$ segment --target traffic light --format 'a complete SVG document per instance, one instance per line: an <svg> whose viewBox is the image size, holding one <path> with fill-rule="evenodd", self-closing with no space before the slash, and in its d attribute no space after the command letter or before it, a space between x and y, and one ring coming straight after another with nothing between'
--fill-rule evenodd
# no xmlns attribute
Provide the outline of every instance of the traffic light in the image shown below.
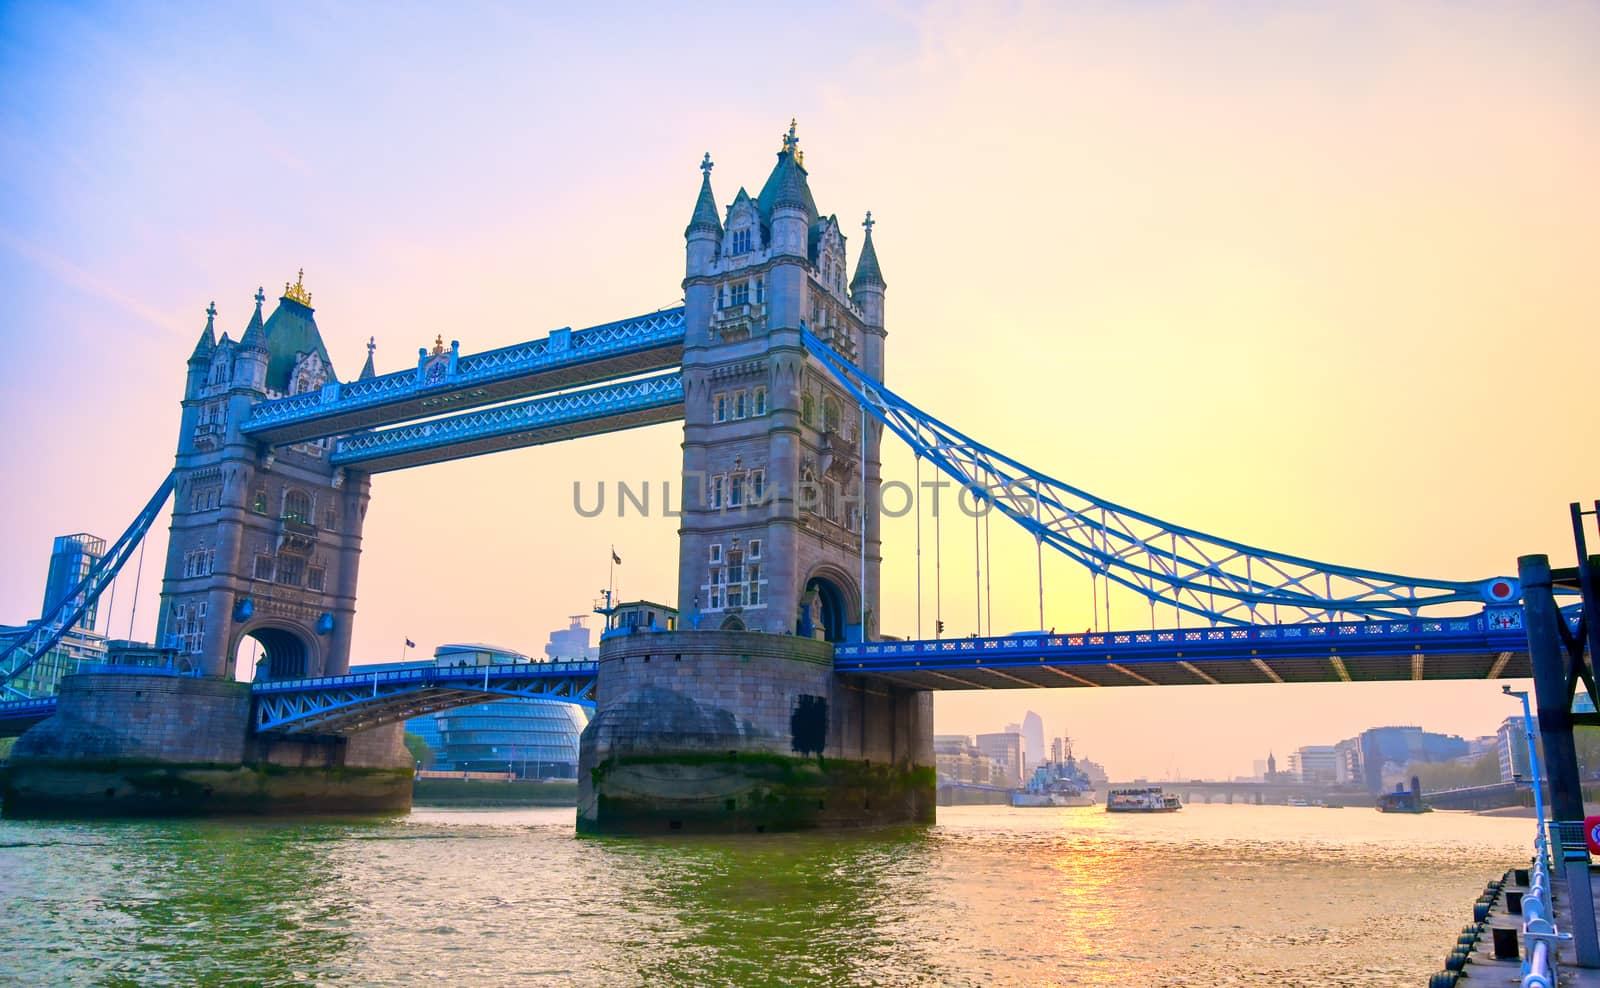
<svg viewBox="0 0 1600 988"><path fill-rule="evenodd" d="M944 622L940 619L936 619L936 637L943 634L944 626Z"/></svg>

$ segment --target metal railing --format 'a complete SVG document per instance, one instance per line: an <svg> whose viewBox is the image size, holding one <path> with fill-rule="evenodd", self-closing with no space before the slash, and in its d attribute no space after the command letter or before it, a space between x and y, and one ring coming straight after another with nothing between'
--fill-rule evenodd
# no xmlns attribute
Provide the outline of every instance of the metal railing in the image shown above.
<svg viewBox="0 0 1600 988"><path fill-rule="evenodd" d="M1529 889L1522 897L1523 939L1527 945L1520 984L1523 988L1555 988L1558 982L1557 951L1559 942L1571 939L1571 935L1559 931L1555 925L1551 886L1548 840L1541 820L1535 843L1535 855L1529 875Z"/></svg>

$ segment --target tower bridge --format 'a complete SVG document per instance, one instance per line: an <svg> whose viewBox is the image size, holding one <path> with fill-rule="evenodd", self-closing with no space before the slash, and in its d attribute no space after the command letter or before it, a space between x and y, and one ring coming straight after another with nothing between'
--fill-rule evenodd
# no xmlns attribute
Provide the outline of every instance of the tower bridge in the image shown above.
<svg viewBox="0 0 1600 988"><path fill-rule="evenodd" d="M238 339L217 330L214 304L188 362L173 470L125 534L54 612L0 656L0 687L30 665L108 584L171 498L171 525L156 639L173 672L77 676L48 717L44 697L0 702L0 732L26 729L16 747L22 777L89 751L182 764L202 758L176 734L196 717L227 726L221 750L255 763L385 770L400 765L399 719L497 695L551 695L596 706L584 738L580 827L591 830L784 827L932 818L931 690L945 689L1242 684L1529 676L1532 625L1593 637L1575 610L1553 620L1555 589L1514 578L1424 579L1311 560L1196 531L1107 501L984 445L886 388L886 286L868 212L852 271L843 224L819 209L792 125L762 186L718 207L709 153L686 230L683 305L473 354L440 336L405 369L377 374L374 342L354 379L337 376L302 278L286 287L269 315L262 290ZM680 629L606 637L599 661L587 667L463 674L434 670L371 683L348 674L364 519L377 473L680 420L685 490L678 533ZM886 434L1034 539L1037 553L1056 552L1174 616L1171 629L894 641L880 629L880 447ZM265 649L253 686L232 683L234 657L247 636ZM741 752L796 761L775 777ZM148 718L141 732L123 732L114 718Z"/></svg>

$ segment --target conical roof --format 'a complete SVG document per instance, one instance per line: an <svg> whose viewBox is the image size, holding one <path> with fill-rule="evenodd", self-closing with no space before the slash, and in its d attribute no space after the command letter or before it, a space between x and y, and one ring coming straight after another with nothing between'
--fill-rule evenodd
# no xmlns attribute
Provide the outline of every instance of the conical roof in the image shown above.
<svg viewBox="0 0 1600 988"><path fill-rule="evenodd" d="M781 206L798 207L806 212L808 227L816 224L820 217L807 181L807 176L795 131L795 126L792 121L790 128L785 136L773 170L764 184L758 196L758 206L763 224L770 225L772 211Z"/></svg>
<svg viewBox="0 0 1600 988"><path fill-rule="evenodd" d="M851 292L855 292L858 286L882 288L886 287L881 272L872 238L872 228L874 222L869 211L864 223L865 235L863 245L858 260L855 273L850 283Z"/></svg>
<svg viewBox="0 0 1600 988"><path fill-rule="evenodd" d="M263 289L259 288L254 298L255 304L253 314L245 332L238 343L243 348L250 348L266 350L267 348L262 316L262 306L265 297Z"/></svg>
<svg viewBox="0 0 1600 988"><path fill-rule="evenodd" d="M713 166L708 151L700 167L703 173L702 183L691 220L685 231L686 238L694 232L708 232L718 236L722 234L722 226L718 216L714 196L710 185L709 176Z"/></svg>
<svg viewBox="0 0 1600 988"><path fill-rule="evenodd" d="M215 306L213 301L208 307L206 325L189 360L191 364L208 362L216 344L214 329Z"/></svg>
<svg viewBox="0 0 1600 988"><path fill-rule="evenodd" d="M367 380L376 377L374 363L375 338L369 338L367 357L357 380Z"/></svg>

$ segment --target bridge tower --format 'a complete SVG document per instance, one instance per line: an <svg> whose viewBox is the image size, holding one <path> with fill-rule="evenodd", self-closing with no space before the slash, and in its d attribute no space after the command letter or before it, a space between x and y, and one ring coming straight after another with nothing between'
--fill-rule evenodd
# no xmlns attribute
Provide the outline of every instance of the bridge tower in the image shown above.
<svg viewBox="0 0 1600 988"><path fill-rule="evenodd" d="M884 368L884 281L872 242L870 213L853 279L848 271L846 241L837 217L819 212L792 123L758 196L741 188L724 213L713 198L709 153L685 238L683 505L680 523L680 623L676 631L613 630L602 640L596 676L596 712L580 741L578 828L581 833L778 830L933 821L935 792L931 694L884 681L835 674L834 644L876 637L880 549L876 493L879 477L879 426L864 427L859 408L804 344L808 330L879 380Z"/></svg>
<svg viewBox="0 0 1600 988"><path fill-rule="evenodd" d="M179 650L179 664L213 677L233 678L234 655L243 637L253 637L262 647L254 679L342 674L348 669L362 528L369 495L369 477L329 465L330 439L315 439L289 446L265 448L239 431L254 404L266 399L317 391L338 380L314 319L311 297L299 279L284 292L271 316L263 320L264 292L256 292L254 311L240 339L216 338L214 303L188 365L176 459L178 471L156 642Z"/></svg>
<svg viewBox="0 0 1600 988"><path fill-rule="evenodd" d="M876 496L863 500L862 491L878 489L881 427L864 423L854 402L802 345L801 329L808 329L880 381L884 371L884 283L872 242L870 212L854 278L848 278L846 239L836 215L821 215L811 191L793 123L758 197L741 188L722 216L712 193L709 153L686 237L684 388L684 501L680 535L680 607L689 626L701 630L746 630L845 641L875 637L878 611L880 543Z"/></svg>

